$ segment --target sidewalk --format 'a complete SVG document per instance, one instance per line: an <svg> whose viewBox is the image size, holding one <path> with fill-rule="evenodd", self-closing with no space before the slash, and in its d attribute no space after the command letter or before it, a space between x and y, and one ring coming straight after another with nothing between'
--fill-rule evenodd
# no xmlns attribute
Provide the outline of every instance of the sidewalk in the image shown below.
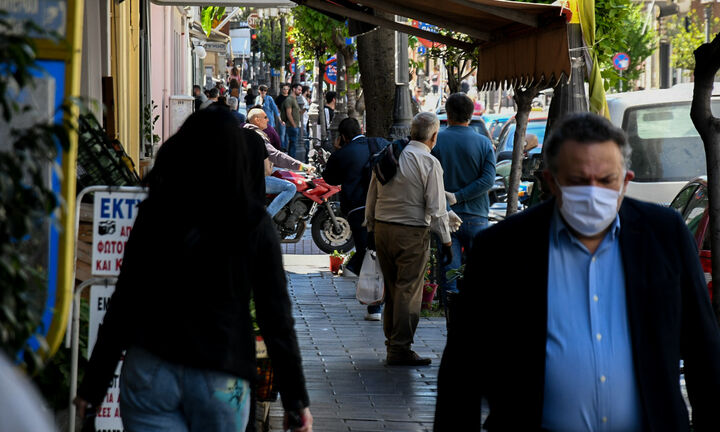
<svg viewBox="0 0 720 432"><path fill-rule="evenodd" d="M426 367L386 367L384 337L381 323L364 321L366 309L355 300L355 279L333 276L328 270L329 264L327 255L285 255L284 260L296 324L296 329L302 353L315 430L321 432L354 431L432 431L439 364L446 339L445 318L421 318L413 347L419 354L433 358L433 365ZM282 407L279 401L272 404L270 425L273 432L282 430Z"/></svg>

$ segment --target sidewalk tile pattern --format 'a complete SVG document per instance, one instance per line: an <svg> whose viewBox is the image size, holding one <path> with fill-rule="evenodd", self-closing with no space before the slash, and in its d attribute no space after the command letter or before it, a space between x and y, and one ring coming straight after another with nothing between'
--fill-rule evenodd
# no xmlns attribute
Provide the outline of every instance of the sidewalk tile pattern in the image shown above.
<svg viewBox="0 0 720 432"><path fill-rule="evenodd" d="M289 289L292 298L297 333L301 349L314 422L314 430L321 432L358 431L431 431L434 414L438 368L446 340L445 318L421 318L413 347L420 355L433 358L433 365L425 367L389 367L384 364L386 354L381 322L364 321L366 309L355 300L355 279L335 276L317 266L290 266L288 271ZM279 401L272 404L270 418L271 431L282 431L282 407Z"/></svg>

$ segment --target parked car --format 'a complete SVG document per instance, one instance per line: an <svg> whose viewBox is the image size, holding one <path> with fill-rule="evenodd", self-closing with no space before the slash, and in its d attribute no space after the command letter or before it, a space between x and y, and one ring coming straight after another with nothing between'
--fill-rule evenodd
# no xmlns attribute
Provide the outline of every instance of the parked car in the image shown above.
<svg viewBox="0 0 720 432"><path fill-rule="evenodd" d="M680 213L688 228L693 235L699 250L699 256L706 279L711 298L712 298L712 273L710 236L709 229L708 191L707 178L702 176L688 182L680 191L670 203L670 207L674 209Z"/></svg>
<svg viewBox="0 0 720 432"><path fill-rule="evenodd" d="M607 97L611 121L626 132L632 149L631 168L635 173L635 179L628 185L627 196L665 205L670 202L688 180L707 174L704 146L690 118L690 107L692 99L692 84L681 84L669 89L652 90L614 94ZM720 116L720 84L716 83L711 104L712 110L716 116Z"/></svg>
<svg viewBox="0 0 720 432"><path fill-rule="evenodd" d="M473 115L470 122L469 127L473 128L476 132L486 137L490 138L490 135L486 126L486 124L482 117ZM446 129L448 127L447 120L447 114L443 113L438 115L440 122L440 130Z"/></svg>
<svg viewBox="0 0 720 432"><path fill-rule="evenodd" d="M482 117L486 124L492 141L496 145L501 132L502 128L506 122L510 119L511 115L505 113L500 114L484 114Z"/></svg>
<svg viewBox="0 0 720 432"><path fill-rule="evenodd" d="M516 121L514 117L506 122L501 131L497 141L496 152L498 162L507 159L512 159L512 151L514 147L514 143L516 126ZM539 146L529 151L529 154L541 153L545 134L545 130L547 122L547 117L531 117L528 122L526 134L533 134L537 136Z"/></svg>

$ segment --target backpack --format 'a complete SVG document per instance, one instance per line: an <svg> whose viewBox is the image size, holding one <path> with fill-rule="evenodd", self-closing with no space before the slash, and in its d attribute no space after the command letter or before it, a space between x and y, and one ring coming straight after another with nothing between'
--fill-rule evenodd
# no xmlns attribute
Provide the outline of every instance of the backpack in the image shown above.
<svg viewBox="0 0 720 432"><path fill-rule="evenodd" d="M370 181L372 177L373 167L373 159L377 153L390 146L389 142L382 138L370 137L366 138L369 152L369 157L363 167L362 172L362 176L361 181L367 191Z"/></svg>
<svg viewBox="0 0 720 432"><path fill-rule="evenodd" d="M410 140L406 138L393 141L390 145L383 148L371 156L370 161L371 168L379 182L383 185L387 184L396 174L398 168L400 155Z"/></svg>

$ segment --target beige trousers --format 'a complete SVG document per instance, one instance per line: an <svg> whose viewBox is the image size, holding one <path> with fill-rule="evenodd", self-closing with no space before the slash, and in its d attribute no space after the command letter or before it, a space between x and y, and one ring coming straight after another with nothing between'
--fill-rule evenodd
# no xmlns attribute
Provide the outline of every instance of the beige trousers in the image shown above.
<svg viewBox="0 0 720 432"><path fill-rule="evenodd" d="M419 320L421 307L425 268L429 258L430 233L428 227L414 227L375 222L375 239L378 259L382 270L385 284L385 307L383 324L388 355L401 355L407 353L410 349Z"/></svg>

